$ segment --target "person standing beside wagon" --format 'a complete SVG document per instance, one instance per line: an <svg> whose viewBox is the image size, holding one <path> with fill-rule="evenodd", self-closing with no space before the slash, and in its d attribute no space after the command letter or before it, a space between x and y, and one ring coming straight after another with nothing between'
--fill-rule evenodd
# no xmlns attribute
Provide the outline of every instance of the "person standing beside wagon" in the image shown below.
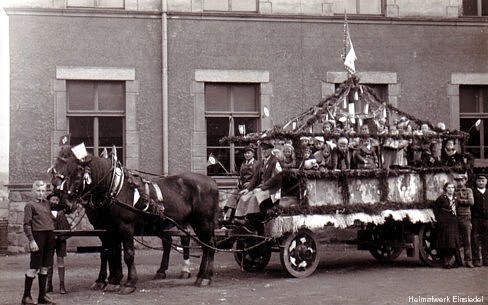
<svg viewBox="0 0 488 305"><path fill-rule="evenodd" d="M55 244L54 223L51 213L51 208L49 202L45 200L46 188L46 184L43 180L38 180L33 183L32 190L35 196L35 200L28 202L24 208L24 231L29 242L30 256L30 261L29 268L25 275L25 281L24 292L21 303L23 305L29 305L36 304L32 298L31 293L31 288L36 275L38 275L39 289L38 304L55 304L54 300L46 294L46 287L47 275L49 267L53 265L53 257Z"/></svg>
<svg viewBox="0 0 488 305"><path fill-rule="evenodd" d="M472 229L471 216L471 208L474 203L473 191L469 188L465 186L467 179L467 177L464 173L455 177L455 179L457 184L455 193L458 200L457 213L458 223L459 227L459 231L461 242L463 246L464 252L464 263L466 267L473 268L471 245L471 233Z"/></svg>
<svg viewBox="0 0 488 305"><path fill-rule="evenodd" d="M52 193L46 197L51 206L52 213L55 220L55 230L70 230L71 227L66 217L65 213L70 213L71 209L66 205L60 203L60 197L57 193ZM65 270L64 259L67 255L67 236L55 236L55 249L57 266L59 279L59 288L61 294L66 294L65 283ZM53 266L51 266L48 271L47 293L53 291L52 277L53 278Z"/></svg>
<svg viewBox="0 0 488 305"><path fill-rule="evenodd" d="M452 262L454 257L456 258L459 247L459 231L456 208L457 204L457 198L455 195L455 185L451 182L446 182L443 187L444 193L439 196L435 202L433 210L436 220L437 246L444 268L449 269L457 266Z"/></svg>
<svg viewBox="0 0 488 305"><path fill-rule="evenodd" d="M487 179L487 175L483 174L478 174L476 178L476 187L474 191L474 205L471 207L473 228L472 233L472 246L473 262L475 267L481 267L481 265L488 266L488 195L486 187L488 181ZM480 246L481 248L481 254L482 262L480 259Z"/></svg>

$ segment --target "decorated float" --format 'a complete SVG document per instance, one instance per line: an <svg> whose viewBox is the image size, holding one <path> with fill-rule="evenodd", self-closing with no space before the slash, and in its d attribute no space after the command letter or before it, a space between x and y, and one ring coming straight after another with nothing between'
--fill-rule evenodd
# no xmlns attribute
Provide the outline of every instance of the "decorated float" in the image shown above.
<svg viewBox="0 0 488 305"><path fill-rule="evenodd" d="M370 251L375 258L381 261L392 261L406 249L408 256L418 256L426 264L432 266L438 263L433 226L435 219L431 206L441 193L444 183L461 174L465 175L471 172L469 155L463 153L468 134L460 131L446 129L443 123L434 124L417 118L387 103L379 95L373 88L362 83L356 75L355 62L356 56L350 37L346 18L344 28L344 50L342 57L349 77L338 86L333 94L283 124L259 133L221 139L221 141L238 145L255 145L262 141L271 141L276 148L276 154L282 158L282 165L290 162L281 153L283 146L293 147L292 167L284 166L283 173L282 197L274 212L274 216L265 222L265 235L278 241L282 265L292 276L301 277L312 274L319 262L316 233L329 227L341 229L358 228L356 241L359 249ZM250 270L264 268L268 262L273 246L264 244L258 251L235 257L243 267ZM310 142L320 142L315 157L308 157L314 145Z"/></svg>

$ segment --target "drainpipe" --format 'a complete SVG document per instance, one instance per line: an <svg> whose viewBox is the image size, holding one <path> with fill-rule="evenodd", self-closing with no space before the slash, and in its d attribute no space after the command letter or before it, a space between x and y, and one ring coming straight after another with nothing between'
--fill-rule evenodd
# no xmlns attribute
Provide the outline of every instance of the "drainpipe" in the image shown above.
<svg viewBox="0 0 488 305"><path fill-rule="evenodd" d="M167 30L167 0L162 0L162 119L163 127L162 125L163 148L162 146L163 175L168 175L169 168L168 163L168 121L168 59L167 61L168 53Z"/></svg>

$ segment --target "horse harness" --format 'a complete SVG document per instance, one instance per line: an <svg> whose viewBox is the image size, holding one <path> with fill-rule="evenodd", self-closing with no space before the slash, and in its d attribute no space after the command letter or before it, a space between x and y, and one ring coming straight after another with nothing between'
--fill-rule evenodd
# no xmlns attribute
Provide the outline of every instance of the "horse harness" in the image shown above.
<svg viewBox="0 0 488 305"><path fill-rule="evenodd" d="M157 183L144 179L136 173L127 169L118 161L116 156L112 154L111 162L112 161L111 173L111 178L108 192L109 196L107 202L120 202L117 198L121 191L126 180L133 189L133 199L132 203L121 202L121 204L138 211L155 215L164 218L164 200L161 189ZM92 183L91 174L91 170L87 164L84 166L83 189L88 185ZM155 198L151 198L151 186L153 189L155 194Z"/></svg>

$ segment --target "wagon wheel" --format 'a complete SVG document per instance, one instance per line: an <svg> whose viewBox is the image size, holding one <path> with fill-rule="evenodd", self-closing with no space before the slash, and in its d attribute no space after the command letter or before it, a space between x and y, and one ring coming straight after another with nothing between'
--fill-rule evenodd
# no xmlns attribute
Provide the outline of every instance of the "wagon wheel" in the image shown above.
<svg viewBox="0 0 488 305"><path fill-rule="evenodd" d="M434 229L431 224L424 224L420 227L419 234L419 256L421 261L425 264L432 267L438 266L441 264L441 260L438 251L436 247L436 233Z"/></svg>
<svg viewBox="0 0 488 305"><path fill-rule="evenodd" d="M391 262L395 260L402 253L403 249L402 247L396 247L392 246L389 243L388 235L392 235L391 228L387 229L381 226L377 226L372 229L372 235L371 237L374 245L368 250L374 258L381 262Z"/></svg>
<svg viewBox="0 0 488 305"><path fill-rule="evenodd" d="M258 246L247 251L243 251L235 252L234 257L239 266L243 269L248 272L252 272L261 271L267 266L270 260L272 252L272 243L267 242ZM262 239L256 238L249 238L245 239L236 239L236 250L242 250L253 247L253 246L262 241Z"/></svg>
<svg viewBox="0 0 488 305"><path fill-rule="evenodd" d="M320 256L318 250L318 242L314 234L310 230L304 229L300 229L298 232L290 234L286 239L280 249L280 259L282 265L290 275L297 278L306 277L312 274L317 267L320 261Z"/></svg>

